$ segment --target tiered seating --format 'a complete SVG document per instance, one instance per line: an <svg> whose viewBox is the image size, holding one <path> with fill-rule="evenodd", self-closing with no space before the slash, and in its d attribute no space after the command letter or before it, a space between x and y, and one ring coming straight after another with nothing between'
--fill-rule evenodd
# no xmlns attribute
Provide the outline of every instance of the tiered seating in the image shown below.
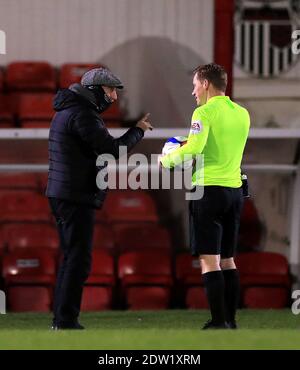
<svg viewBox="0 0 300 370"><path fill-rule="evenodd" d="M45 196L33 191L27 190L2 190L0 193L0 202L1 206L0 211L0 222L6 222L27 221L36 222L42 221L49 222L50 218L50 212L48 202Z"/></svg>
<svg viewBox="0 0 300 370"><path fill-rule="evenodd" d="M137 251L122 254L119 258L118 265L118 275L121 282L122 296L125 302L126 307L133 310L148 309L165 309L169 307L171 298L171 289L173 282L171 268L171 259L169 253L161 251Z"/></svg>
<svg viewBox="0 0 300 370"><path fill-rule="evenodd" d="M83 311L90 311L107 310L112 308L113 289L115 282L114 262L113 258L109 253L104 250L98 249L93 250L93 259L91 273L88 279L84 288L83 296L82 301L82 307L81 305Z"/></svg>
<svg viewBox="0 0 300 370"><path fill-rule="evenodd" d="M95 219L96 222L99 223L106 223L107 219L107 217L105 213L105 210L101 209L100 210L96 210Z"/></svg>
<svg viewBox="0 0 300 370"><path fill-rule="evenodd" d="M288 262L284 256L276 253L266 252L243 253L237 256L236 261L241 277L242 295L244 306L250 308L281 308L286 307L289 301L291 285L291 280L288 267Z"/></svg>
<svg viewBox="0 0 300 370"><path fill-rule="evenodd" d="M52 96L57 88L56 73L54 68L48 62L30 61L25 61L21 62L13 62L8 65L5 71L0 70L0 128L11 128L17 126L24 128L48 128L54 113L52 107ZM71 84L80 82L82 75L88 70L94 68L101 67L101 64L89 63L68 63L61 66L59 73L58 88L68 88ZM121 127L124 115L119 105L119 101L116 101L109 109L101 114L105 121L107 127Z"/></svg>
<svg viewBox="0 0 300 370"><path fill-rule="evenodd" d="M137 191L129 190L122 191L121 189L116 191L110 191L104 204L104 211L107 216L107 221L114 224L137 222L141 223L152 222L158 222L158 215L156 207L154 202L150 195L146 192L141 190Z"/></svg>
<svg viewBox="0 0 300 370"><path fill-rule="evenodd" d="M18 124L25 128L48 128L53 115L52 104L52 98L56 88L56 76L54 68L48 62L16 62L10 63L7 67L5 75L5 85L9 95L5 95L6 117L10 112L10 117L14 115L17 119ZM10 127L14 126L12 120L10 120ZM1 121L1 112L0 114L0 123Z"/></svg>
<svg viewBox="0 0 300 370"><path fill-rule="evenodd" d="M38 190L38 175L34 173L25 173L13 172L10 172L6 173L0 173L0 195L2 189L27 189Z"/></svg>
<svg viewBox="0 0 300 370"><path fill-rule="evenodd" d="M105 201L103 211L98 214L102 216L113 232L115 241L115 246L114 253L118 254L124 251L143 249L164 248L162 249L170 250L171 243L169 234L165 229L158 225L158 216L155 203L149 193L141 190L134 191L130 190L115 190L109 192ZM94 243L97 243L97 237L101 238L101 234L95 234Z"/></svg>
<svg viewBox="0 0 300 370"><path fill-rule="evenodd" d="M37 127L42 128L49 128L51 120L54 114L54 111L52 106L53 102L53 94L43 93L45 94L24 94L20 95L19 100L19 106L18 115L20 123L23 128L33 128Z"/></svg>
<svg viewBox="0 0 300 370"><path fill-rule="evenodd" d="M38 189L41 194L45 194L46 189L47 185L48 177L48 173L41 173L37 174L37 179Z"/></svg>
<svg viewBox="0 0 300 370"><path fill-rule="evenodd" d="M31 92L35 91L39 92L43 91L50 92L54 91L56 87L56 79L55 72L53 68L49 63L45 62L31 62L15 62L11 63L7 66L6 75L6 86L9 91L26 91Z"/></svg>
<svg viewBox="0 0 300 370"><path fill-rule="evenodd" d="M113 233L109 225L97 224L95 224L94 233L93 243L93 247L97 249L103 249L107 252L112 255L115 254L115 246Z"/></svg>
<svg viewBox="0 0 300 370"><path fill-rule="evenodd" d="M182 253L176 256L176 278L178 285L178 299L188 308L194 309L198 309L209 308L203 285L202 280L200 263L198 258L194 258L188 253Z"/></svg>
<svg viewBox="0 0 300 370"><path fill-rule="evenodd" d="M118 224L114 226L114 230L117 247L119 252L131 251L138 250L145 250L160 249L168 251L171 253L171 240L170 235L167 229L159 225L154 223L149 223L151 224L146 224L141 227L135 224L131 225L126 225L126 228L123 224Z"/></svg>
<svg viewBox="0 0 300 370"><path fill-rule="evenodd" d="M23 249L35 248L52 250L53 252L57 252L59 244L57 232L55 228L49 224L36 222L38 223L10 223L2 225L2 238L9 252L22 248Z"/></svg>
<svg viewBox="0 0 300 370"><path fill-rule="evenodd" d="M51 310L51 305L53 293L53 287L55 279L55 260L51 251L35 249L19 249L7 254L3 258L3 276L5 280L5 289L7 294L8 304L8 309L15 312L28 311L34 311L47 312Z"/></svg>
<svg viewBox="0 0 300 370"><path fill-rule="evenodd" d="M24 190L27 192L30 188L30 193L32 192L36 193L38 187L36 174L32 173L19 173L10 172L8 173L0 173L0 197L1 201L0 214L0 260L5 251L7 251L8 246L7 242L10 238L4 229L8 226L2 223L9 222L14 222L12 211L9 206L4 203L5 199L10 199L10 196L13 196L12 190ZM19 217L16 218L19 219ZM0 264L1 267L1 261Z"/></svg>

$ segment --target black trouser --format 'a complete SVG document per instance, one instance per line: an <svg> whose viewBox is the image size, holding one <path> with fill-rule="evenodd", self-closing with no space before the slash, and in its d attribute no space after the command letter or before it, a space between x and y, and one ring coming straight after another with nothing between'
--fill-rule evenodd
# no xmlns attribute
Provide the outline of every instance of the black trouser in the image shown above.
<svg viewBox="0 0 300 370"><path fill-rule="evenodd" d="M72 324L77 322L80 311L81 300L84 283L88 277L91 267L92 244L94 220L94 209L88 206L73 203L68 201L55 198L49 198L49 202L56 221L60 242L60 246L63 256L58 272L54 296L54 303L53 310L54 316L53 323L57 325L65 325Z"/></svg>

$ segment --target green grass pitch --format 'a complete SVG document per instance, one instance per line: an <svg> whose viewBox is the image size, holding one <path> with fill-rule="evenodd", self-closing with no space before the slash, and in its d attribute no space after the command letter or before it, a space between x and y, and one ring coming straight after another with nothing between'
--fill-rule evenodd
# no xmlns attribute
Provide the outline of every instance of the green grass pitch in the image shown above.
<svg viewBox="0 0 300 370"><path fill-rule="evenodd" d="M125 349L156 350L161 349L172 350L231 349L300 349L300 316L293 315L291 310L240 310L238 316L239 330L200 331L201 327L208 318L208 311L202 310L133 311L113 311L86 313L81 314L80 321L87 329L83 331L50 331L50 325L51 316L47 314L27 313L9 313L5 315L0 315L0 349L94 349L98 350L117 349Z"/></svg>

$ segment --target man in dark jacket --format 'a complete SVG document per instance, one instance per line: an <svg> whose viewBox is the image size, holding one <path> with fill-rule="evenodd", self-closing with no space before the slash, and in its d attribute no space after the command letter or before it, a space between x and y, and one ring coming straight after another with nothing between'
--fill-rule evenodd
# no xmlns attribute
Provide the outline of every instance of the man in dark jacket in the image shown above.
<svg viewBox="0 0 300 370"><path fill-rule="evenodd" d="M113 138L107 130L99 114L108 108L117 98L117 89L123 89L121 81L106 68L96 68L85 73L81 80L81 84L73 84L68 89L60 90L54 100L54 108L56 112L51 124L49 136L49 166L48 183L46 193L55 218L60 239L60 246L63 253L63 258L58 273L55 291L53 311L54 315L52 329L83 329L78 320L84 283L88 277L90 271L95 208L101 208L106 194L105 190L97 188L96 183L97 172L96 161L98 155L108 153L118 158L120 146L125 146L129 152L143 137L145 131L152 128L146 116L119 138Z"/></svg>

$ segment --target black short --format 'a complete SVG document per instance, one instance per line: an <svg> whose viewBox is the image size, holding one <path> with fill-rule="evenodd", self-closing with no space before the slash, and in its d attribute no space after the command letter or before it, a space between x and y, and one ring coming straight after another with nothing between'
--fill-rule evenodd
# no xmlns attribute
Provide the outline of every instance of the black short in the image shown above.
<svg viewBox="0 0 300 370"><path fill-rule="evenodd" d="M222 258L228 258L233 257L236 251L240 220L243 203L243 197L242 188L234 188L218 186L204 186L204 194L202 198L198 200L191 200L189 205L190 237L190 245L192 256L198 256L203 254L214 255L221 255Z"/></svg>

